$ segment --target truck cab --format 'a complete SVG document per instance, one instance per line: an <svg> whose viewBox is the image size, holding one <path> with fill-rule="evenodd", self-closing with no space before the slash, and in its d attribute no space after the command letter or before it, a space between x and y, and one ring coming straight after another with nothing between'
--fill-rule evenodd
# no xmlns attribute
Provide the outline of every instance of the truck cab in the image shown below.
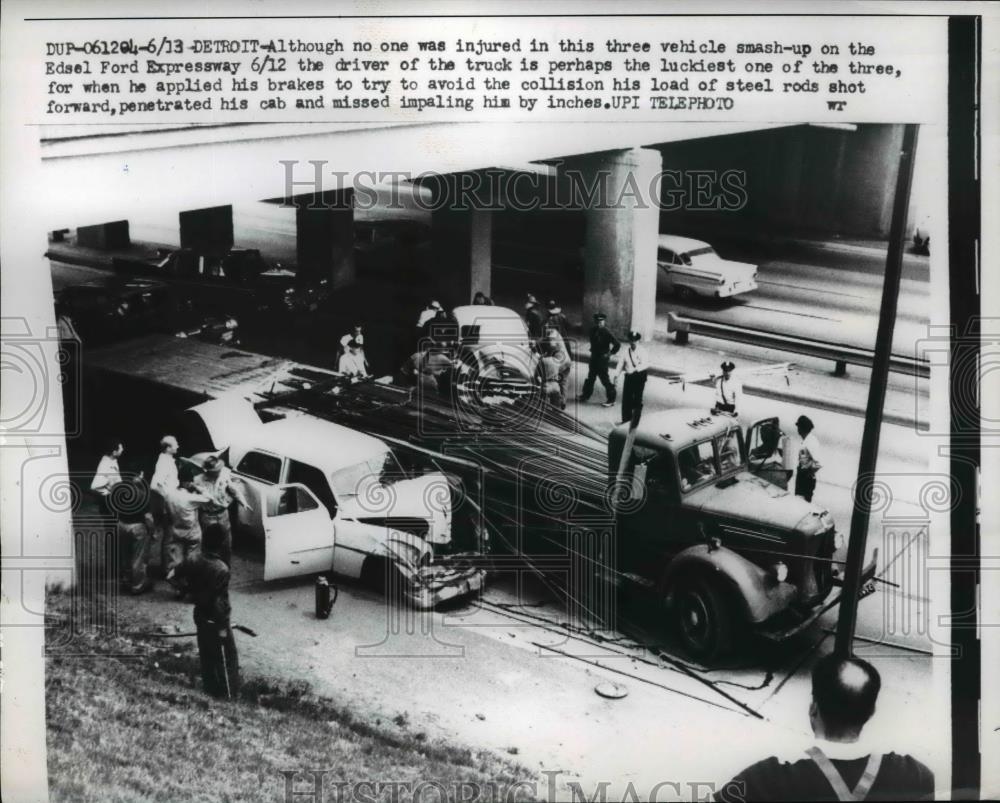
<svg viewBox="0 0 1000 803"><path fill-rule="evenodd" d="M226 449L230 467L250 506L238 508L236 526L238 535L260 543L264 549L264 580L331 572L377 585L402 578L398 586L406 600L420 607L431 607L444 600L480 589L484 576L481 571L444 566L451 544L451 495L448 477L438 471L420 474L405 470L391 447L378 438L301 412L264 423L248 401L223 398L203 403L186 411L188 422L196 421L201 432L210 434L211 450L191 457L197 464L210 454Z"/></svg>
<svg viewBox="0 0 1000 803"><path fill-rule="evenodd" d="M775 417L743 427L736 418L683 408L644 415L635 429L623 423L609 435L609 470L612 482L623 484L625 493L616 513L619 536L618 564L623 572L649 580L662 596L684 647L697 658L714 659L731 647L737 635L750 629L780 641L806 628L824 609L838 580L838 537L832 517L824 508L791 494L785 487L791 451ZM869 581L875 570L874 560L865 568L864 579Z"/></svg>

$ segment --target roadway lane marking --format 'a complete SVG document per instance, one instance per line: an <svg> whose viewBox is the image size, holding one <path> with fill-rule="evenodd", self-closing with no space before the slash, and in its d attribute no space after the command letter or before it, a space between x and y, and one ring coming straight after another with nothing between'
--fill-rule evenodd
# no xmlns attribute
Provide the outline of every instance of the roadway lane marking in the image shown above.
<svg viewBox="0 0 1000 803"><path fill-rule="evenodd" d="M870 300L870 296L866 295L860 295L829 290L819 286L810 287L758 279L758 285L769 285L779 287L783 287L806 291L812 293L820 293L828 295L835 295L853 299Z"/></svg>
<svg viewBox="0 0 1000 803"><path fill-rule="evenodd" d="M755 305L751 303L742 306L742 308L780 313L792 316L810 318L838 323L843 323L843 319L837 319L824 316L792 311L783 309Z"/></svg>

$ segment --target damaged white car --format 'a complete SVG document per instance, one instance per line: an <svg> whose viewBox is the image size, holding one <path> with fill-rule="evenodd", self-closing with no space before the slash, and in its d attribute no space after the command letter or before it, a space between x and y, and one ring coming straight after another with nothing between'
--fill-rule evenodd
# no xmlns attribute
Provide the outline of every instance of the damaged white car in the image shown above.
<svg viewBox="0 0 1000 803"><path fill-rule="evenodd" d="M440 471L416 474L403 468L392 448L378 438L303 413L264 424L251 404L243 400L217 399L189 409L185 415L200 420L199 428L208 433L217 452L228 449L228 463L244 489L250 508L239 507L236 537L248 537L264 544L264 580L330 572L398 591L406 602L424 609L480 590L486 573L470 563L468 556L452 554L452 496L449 478ZM201 453L190 459L199 463L211 453Z"/></svg>

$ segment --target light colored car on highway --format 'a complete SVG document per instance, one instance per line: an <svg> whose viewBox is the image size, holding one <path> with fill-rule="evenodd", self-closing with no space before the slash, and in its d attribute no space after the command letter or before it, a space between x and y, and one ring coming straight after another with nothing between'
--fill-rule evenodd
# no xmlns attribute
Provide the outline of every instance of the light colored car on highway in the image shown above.
<svg viewBox="0 0 1000 803"><path fill-rule="evenodd" d="M749 263L737 262L724 259L706 242L690 238L660 234L658 241L657 263L658 267L657 282L658 291L672 293L683 301L697 296L712 298L726 298L757 290L757 266Z"/></svg>

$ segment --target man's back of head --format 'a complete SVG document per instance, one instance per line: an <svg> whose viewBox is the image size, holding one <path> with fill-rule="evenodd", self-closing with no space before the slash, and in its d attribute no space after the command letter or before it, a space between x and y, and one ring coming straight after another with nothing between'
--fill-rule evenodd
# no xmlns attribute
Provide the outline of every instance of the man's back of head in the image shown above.
<svg viewBox="0 0 1000 803"><path fill-rule="evenodd" d="M819 659L812 672L812 691L813 699L810 711L813 728L818 736L834 741L854 741L873 714L881 686L881 680L878 671L868 662L854 657L846 658L831 654Z"/></svg>

